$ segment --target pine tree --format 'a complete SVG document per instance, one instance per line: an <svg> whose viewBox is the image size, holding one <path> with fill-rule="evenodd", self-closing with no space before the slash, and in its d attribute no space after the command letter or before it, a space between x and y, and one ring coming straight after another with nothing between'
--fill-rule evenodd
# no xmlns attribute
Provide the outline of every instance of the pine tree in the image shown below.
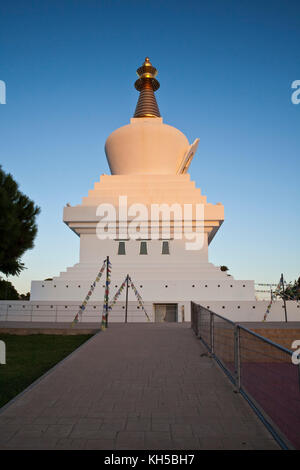
<svg viewBox="0 0 300 470"><path fill-rule="evenodd" d="M6 275L18 275L26 267L20 260L26 250L33 248L34 244L34 240L37 233L37 227L35 221L36 217L40 210L28 197L19 191L18 185L10 174L5 174L0 165L0 271Z"/></svg>
<svg viewBox="0 0 300 470"><path fill-rule="evenodd" d="M0 278L0 300L19 300L19 295L17 291L10 281L8 281Z"/></svg>

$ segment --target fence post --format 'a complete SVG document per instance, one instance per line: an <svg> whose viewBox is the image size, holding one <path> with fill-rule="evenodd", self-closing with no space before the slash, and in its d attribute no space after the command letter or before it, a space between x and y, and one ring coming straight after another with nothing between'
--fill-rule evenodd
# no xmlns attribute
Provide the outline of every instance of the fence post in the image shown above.
<svg viewBox="0 0 300 470"><path fill-rule="evenodd" d="M191 306L191 313L193 320L194 330L194 334L195 332L197 339L199 335L198 312L198 305L197 305L194 303L192 303Z"/></svg>
<svg viewBox="0 0 300 470"><path fill-rule="evenodd" d="M191 325L193 330L197 337L198 328L197 327L195 311L194 303L192 301L191 303Z"/></svg>
<svg viewBox="0 0 300 470"><path fill-rule="evenodd" d="M197 322L197 337L200 338L201 338L201 308L198 304L196 308Z"/></svg>
<svg viewBox="0 0 300 470"><path fill-rule="evenodd" d="M212 356L214 353L214 315L211 311L210 313L210 335L211 351Z"/></svg>
<svg viewBox="0 0 300 470"><path fill-rule="evenodd" d="M6 322L8 319L8 312L9 306L7 303L6 314Z"/></svg>
<svg viewBox="0 0 300 470"><path fill-rule="evenodd" d="M236 387L238 391L240 391L241 385L241 373L240 352L240 330L238 325L235 325L234 330L234 351L235 371L235 377Z"/></svg>
<svg viewBox="0 0 300 470"><path fill-rule="evenodd" d="M128 298L129 282L129 274L127 274L126 279L126 292L125 309L125 323L127 323L128 317Z"/></svg>

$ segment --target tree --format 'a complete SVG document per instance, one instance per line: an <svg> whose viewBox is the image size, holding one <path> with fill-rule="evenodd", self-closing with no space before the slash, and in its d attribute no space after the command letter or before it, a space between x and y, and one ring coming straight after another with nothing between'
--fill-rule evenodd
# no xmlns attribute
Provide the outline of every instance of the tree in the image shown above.
<svg viewBox="0 0 300 470"><path fill-rule="evenodd" d="M30 300L30 292L25 293L27 294L20 294L19 298L21 299L19 300Z"/></svg>
<svg viewBox="0 0 300 470"><path fill-rule="evenodd" d="M0 300L19 300L19 295L17 291L10 281L8 281L0 278Z"/></svg>
<svg viewBox="0 0 300 470"><path fill-rule="evenodd" d="M283 291L283 286L281 285L275 290L274 295L279 297L283 300L294 300L299 301L300 299L300 276L297 281L296 279L293 283L286 284Z"/></svg>
<svg viewBox="0 0 300 470"><path fill-rule="evenodd" d="M33 244L37 231L37 227L35 221L36 216L39 214L40 210L28 197L19 191L18 185L10 174L5 174L0 165L0 271L7 275L18 275L26 266L19 260L26 250L33 248Z"/></svg>
<svg viewBox="0 0 300 470"><path fill-rule="evenodd" d="M225 272L229 270L230 269L226 266L222 265L221 267L220 265L220 270Z"/></svg>

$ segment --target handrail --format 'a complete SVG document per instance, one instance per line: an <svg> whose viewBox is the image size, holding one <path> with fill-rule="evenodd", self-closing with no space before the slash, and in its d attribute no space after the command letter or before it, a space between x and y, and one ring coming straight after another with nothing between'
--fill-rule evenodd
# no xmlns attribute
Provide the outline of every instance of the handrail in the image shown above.
<svg viewBox="0 0 300 470"><path fill-rule="evenodd" d="M249 329L237 322L235 322L218 314L207 308L195 303L195 305L199 305L200 306L202 310L204 310L214 316L218 317L234 326L238 326L237 327L246 331L252 335L257 337L265 342L270 344L271 345L276 347L284 352L289 354L290 355L294 354L292 353L294 352L290 350L257 333Z"/></svg>
<svg viewBox="0 0 300 470"><path fill-rule="evenodd" d="M276 343L269 339L247 328L237 323L237 327L248 332L250 334L254 336L271 345L292 356L293 355L293 351L292 351L277 343Z"/></svg>
<svg viewBox="0 0 300 470"><path fill-rule="evenodd" d="M208 312L209 313L214 315L228 322L229 323L233 324L231 325L235 325L238 323L236 323L231 320L228 320L230 319L224 317L219 314L218 314L207 308L193 302L191 303L194 303L195 305L199 305L201 308L202 309Z"/></svg>
<svg viewBox="0 0 300 470"><path fill-rule="evenodd" d="M222 316L216 313L209 310L207 311L211 312L214 316L216 316L222 319L223 320L227 321L229 323L234 326L239 325L239 324Z"/></svg>

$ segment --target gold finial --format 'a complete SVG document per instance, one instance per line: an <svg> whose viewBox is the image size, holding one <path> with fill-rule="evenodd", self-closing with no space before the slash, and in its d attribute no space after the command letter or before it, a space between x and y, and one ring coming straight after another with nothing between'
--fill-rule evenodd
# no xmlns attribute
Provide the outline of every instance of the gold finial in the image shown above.
<svg viewBox="0 0 300 470"><path fill-rule="evenodd" d="M152 66L149 57L146 57L143 65L137 69L137 74L139 78L135 81L135 87L140 93L140 95L135 112L134 117L160 117L160 115L156 100L153 93L159 89L160 85L157 79L155 78L158 72L156 68Z"/></svg>
<svg viewBox="0 0 300 470"><path fill-rule="evenodd" d="M152 66L149 57L146 57L143 65L137 69L137 74L139 78L135 83L135 88L139 91L141 91L145 86L146 84L149 88L149 84L154 91L159 90L157 89L161 86L160 85L158 81L155 77L156 77L158 72L156 68Z"/></svg>

